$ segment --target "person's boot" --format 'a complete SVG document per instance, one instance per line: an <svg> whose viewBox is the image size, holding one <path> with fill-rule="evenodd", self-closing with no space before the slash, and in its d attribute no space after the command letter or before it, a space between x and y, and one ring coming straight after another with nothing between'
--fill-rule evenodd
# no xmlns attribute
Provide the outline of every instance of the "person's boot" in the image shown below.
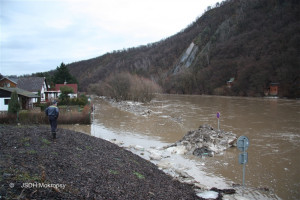
<svg viewBox="0 0 300 200"><path fill-rule="evenodd" d="M52 132L53 139L56 139L56 132Z"/></svg>

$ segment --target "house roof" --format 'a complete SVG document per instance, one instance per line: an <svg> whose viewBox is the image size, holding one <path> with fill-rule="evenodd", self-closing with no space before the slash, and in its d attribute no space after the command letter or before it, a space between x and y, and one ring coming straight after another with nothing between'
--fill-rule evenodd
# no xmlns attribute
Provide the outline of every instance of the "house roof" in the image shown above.
<svg viewBox="0 0 300 200"><path fill-rule="evenodd" d="M41 90L45 79L44 77L22 77L20 78L19 78L17 83L17 87L22 89L25 90L32 92L37 92Z"/></svg>
<svg viewBox="0 0 300 200"><path fill-rule="evenodd" d="M64 86L70 87L74 90L73 91L75 94L78 93L78 85L76 84L57 84L55 85L55 89L56 91L60 90L60 88Z"/></svg>
<svg viewBox="0 0 300 200"><path fill-rule="evenodd" d="M31 92L18 88L14 88L0 87L0 91L1 90L7 91L12 93L12 92L16 91L18 95L19 95L32 98L38 98L39 96Z"/></svg>
<svg viewBox="0 0 300 200"><path fill-rule="evenodd" d="M234 82L235 78L230 78L229 82L228 80L227 82L231 83Z"/></svg>
<svg viewBox="0 0 300 200"><path fill-rule="evenodd" d="M10 81L15 83L16 85L17 83L18 78L17 80L17 78L13 78L3 77L0 81L3 81L1 80L6 79Z"/></svg>

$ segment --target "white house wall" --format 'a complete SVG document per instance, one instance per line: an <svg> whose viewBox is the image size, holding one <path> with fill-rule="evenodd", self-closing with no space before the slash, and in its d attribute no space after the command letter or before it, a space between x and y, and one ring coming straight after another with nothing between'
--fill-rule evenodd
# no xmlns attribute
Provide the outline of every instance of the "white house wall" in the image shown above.
<svg viewBox="0 0 300 200"><path fill-rule="evenodd" d="M0 111L8 111L8 105L5 105L5 99L10 99L10 97L5 97L3 98L4 97L0 98Z"/></svg>
<svg viewBox="0 0 300 200"><path fill-rule="evenodd" d="M77 98L77 94L76 94L70 93L72 94L68 94L68 95L71 99L76 98Z"/></svg>
<svg viewBox="0 0 300 200"><path fill-rule="evenodd" d="M77 94L75 93L71 93L67 95L72 99L75 98L77 98ZM62 94L60 90L58 93L58 97Z"/></svg>
<svg viewBox="0 0 300 200"><path fill-rule="evenodd" d="M45 91L47 91L47 86L45 81L44 80L43 85L41 91L41 101L46 101L46 98Z"/></svg>
<svg viewBox="0 0 300 200"><path fill-rule="evenodd" d="M47 86L45 81L44 80L40 93L41 100L42 102L46 101L46 96L45 91L48 91ZM35 97L32 101L32 103L37 103L38 101L37 97L36 99ZM33 92L34 94L38 94L38 92Z"/></svg>
<svg viewBox="0 0 300 200"><path fill-rule="evenodd" d="M53 100L58 98L58 93L48 93L48 97L49 101L51 98Z"/></svg>

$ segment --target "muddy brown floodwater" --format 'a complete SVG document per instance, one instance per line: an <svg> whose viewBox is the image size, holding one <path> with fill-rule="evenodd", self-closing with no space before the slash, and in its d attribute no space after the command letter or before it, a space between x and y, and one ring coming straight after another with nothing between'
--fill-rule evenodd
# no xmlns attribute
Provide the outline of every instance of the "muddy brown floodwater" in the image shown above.
<svg viewBox="0 0 300 200"><path fill-rule="evenodd" d="M96 106L93 124L89 126L68 126L67 128L83 132L106 139L115 139L123 142L127 145L139 145L146 148L152 146L163 146L174 142L180 139L190 130L194 130L203 124L209 124L217 128L216 112L221 112L220 129L231 131L239 136L244 135L250 139L250 145L248 151L249 159L246 165L245 186L245 196L251 199L300 199L300 100L228 97L210 96L166 95L158 95L153 101L144 105L129 103L128 107L140 106L147 111L151 110L145 115L131 111L123 111L99 98L93 99ZM199 171L195 170L190 172L195 176L202 174L199 179L204 180L208 186L217 184L219 187L242 183L242 165L238 164L238 156L240 152L237 148L233 148L211 158L196 158L192 156L181 156L198 167Z"/></svg>

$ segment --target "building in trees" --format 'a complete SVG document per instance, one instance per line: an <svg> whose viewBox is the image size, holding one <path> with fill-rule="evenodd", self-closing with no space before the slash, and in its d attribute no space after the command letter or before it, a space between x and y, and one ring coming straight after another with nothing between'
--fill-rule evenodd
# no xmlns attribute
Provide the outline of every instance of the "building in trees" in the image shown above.
<svg viewBox="0 0 300 200"><path fill-rule="evenodd" d="M228 80L227 83L227 87L230 88L231 88L235 79L234 78L230 78L229 82Z"/></svg>
<svg viewBox="0 0 300 200"><path fill-rule="evenodd" d="M269 95L272 96L278 96L279 84L280 83L271 83L269 87Z"/></svg>

